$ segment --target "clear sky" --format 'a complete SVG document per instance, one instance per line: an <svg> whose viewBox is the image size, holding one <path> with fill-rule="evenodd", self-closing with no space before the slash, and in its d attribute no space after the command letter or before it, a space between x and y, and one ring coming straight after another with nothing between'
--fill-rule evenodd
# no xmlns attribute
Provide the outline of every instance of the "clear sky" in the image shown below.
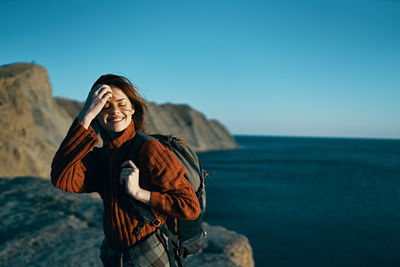
<svg viewBox="0 0 400 267"><path fill-rule="evenodd" d="M147 100L159 103L186 103L211 118L219 119L234 134L361 137L400 138L400 1L379 0L257 1L214 0L188 1L40 1L0 0L0 65L18 62L34 62L47 68L55 95L84 101L93 82L102 74L112 73L126 76L140 89Z"/></svg>

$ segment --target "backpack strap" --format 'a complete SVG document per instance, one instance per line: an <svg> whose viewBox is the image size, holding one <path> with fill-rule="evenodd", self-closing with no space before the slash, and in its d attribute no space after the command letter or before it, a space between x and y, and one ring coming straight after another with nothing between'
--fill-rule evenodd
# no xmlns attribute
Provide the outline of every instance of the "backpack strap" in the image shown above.
<svg viewBox="0 0 400 267"><path fill-rule="evenodd" d="M135 164L137 163L138 155L140 153L138 153L142 145L148 140L154 139L154 138L142 132L137 131L133 140L131 146L128 156L129 159L132 159Z"/></svg>
<svg viewBox="0 0 400 267"><path fill-rule="evenodd" d="M127 195L125 192L121 192L120 196L123 201L129 209L129 212L133 214L139 222L133 231L135 235L140 234L143 228L145 223L152 223L155 219L155 217L146 204L140 202ZM128 155L128 159L131 159L137 165L139 151L142 145L148 140L153 139L152 137L141 132L137 131L135 136L132 142Z"/></svg>
<svg viewBox="0 0 400 267"><path fill-rule="evenodd" d="M137 226L134 230L134 234L140 234L146 222L157 228L165 235L168 237L168 241L167 250L170 263L170 267L175 267L176 265L175 259L177 260L178 266L182 266L181 255L183 255L183 251L180 251L180 242L178 238L169 230L165 224L161 224L159 220L156 218L147 205L136 200L129 196L124 192L120 194L120 199L124 202L130 213L134 215L139 222ZM132 159L135 164L137 163L139 151L141 147L147 140L157 139L153 137L141 132L137 131L135 136L132 142L128 155L128 159Z"/></svg>

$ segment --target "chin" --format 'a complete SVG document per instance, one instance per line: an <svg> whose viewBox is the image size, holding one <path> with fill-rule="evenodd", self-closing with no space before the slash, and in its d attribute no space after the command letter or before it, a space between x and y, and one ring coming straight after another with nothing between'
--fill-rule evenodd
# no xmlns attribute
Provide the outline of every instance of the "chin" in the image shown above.
<svg viewBox="0 0 400 267"><path fill-rule="evenodd" d="M129 125L129 123L117 123L119 124L106 123L104 126L104 127L107 131L112 132L118 133L124 131Z"/></svg>
<svg viewBox="0 0 400 267"><path fill-rule="evenodd" d="M108 130L109 131L117 133L124 131L127 127L127 126L124 127L122 126L118 127L109 127Z"/></svg>

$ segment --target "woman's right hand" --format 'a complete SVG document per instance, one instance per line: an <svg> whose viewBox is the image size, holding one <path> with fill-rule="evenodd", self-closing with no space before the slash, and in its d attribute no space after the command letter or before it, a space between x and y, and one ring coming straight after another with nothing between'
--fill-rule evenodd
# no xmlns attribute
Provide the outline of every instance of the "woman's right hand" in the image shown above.
<svg viewBox="0 0 400 267"><path fill-rule="evenodd" d="M102 84L96 86L90 91L83 108L82 109L78 116L78 119L82 124L85 129L88 129L92 120L96 118L96 117L100 112L106 103L112 96L112 91L110 86Z"/></svg>

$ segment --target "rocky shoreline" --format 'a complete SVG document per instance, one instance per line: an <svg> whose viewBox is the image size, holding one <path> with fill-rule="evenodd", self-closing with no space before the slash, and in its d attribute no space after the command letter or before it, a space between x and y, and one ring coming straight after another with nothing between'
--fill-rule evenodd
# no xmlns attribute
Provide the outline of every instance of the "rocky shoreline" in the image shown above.
<svg viewBox="0 0 400 267"><path fill-rule="evenodd" d="M100 199L92 197L86 194L70 194L54 188L48 179L29 177L17 177L15 178L0 178L0 219L1 223L0 236L0 266L102 266L99 256L99 249L104 236L102 230L102 204ZM221 227L206 224L205 228L208 234L208 240L203 252L186 260L185 266L191 267L200 266L254 266L252 250L246 237Z"/></svg>

